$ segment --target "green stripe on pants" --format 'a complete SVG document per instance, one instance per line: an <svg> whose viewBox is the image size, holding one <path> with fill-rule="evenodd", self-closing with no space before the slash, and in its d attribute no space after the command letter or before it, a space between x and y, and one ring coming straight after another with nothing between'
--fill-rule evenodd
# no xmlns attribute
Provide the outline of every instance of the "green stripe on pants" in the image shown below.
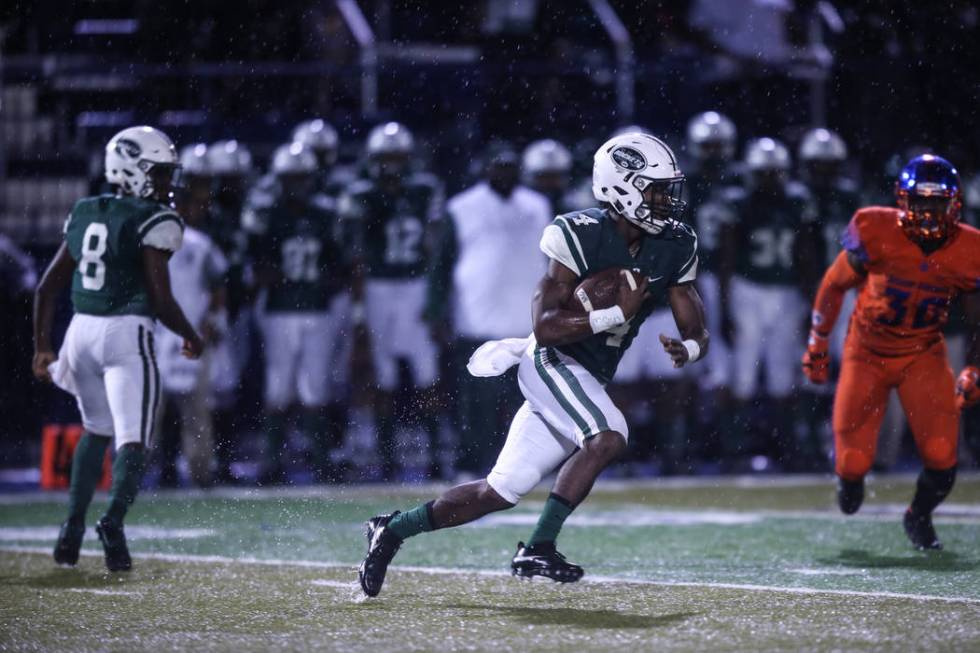
<svg viewBox="0 0 980 653"><path fill-rule="evenodd" d="M141 415L140 438L141 444L146 445L148 413L150 396L150 375L149 364L144 344L144 328L141 324L138 329L138 342L143 371L143 389Z"/></svg>
<svg viewBox="0 0 980 653"><path fill-rule="evenodd" d="M550 349L546 349L547 360L552 366L562 377L568 385L579 402L584 406L594 419L600 432L610 430L606 419L602 411L587 395L578 380L574 375L560 359L558 355Z"/></svg>
<svg viewBox="0 0 980 653"><path fill-rule="evenodd" d="M535 351L534 356L535 367L543 381L561 406L583 433L585 437L591 437L592 433L590 427L586 421L574 408L555 383L553 379L549 376L544 364L544 358L545 350L539 346Z"/></svg>

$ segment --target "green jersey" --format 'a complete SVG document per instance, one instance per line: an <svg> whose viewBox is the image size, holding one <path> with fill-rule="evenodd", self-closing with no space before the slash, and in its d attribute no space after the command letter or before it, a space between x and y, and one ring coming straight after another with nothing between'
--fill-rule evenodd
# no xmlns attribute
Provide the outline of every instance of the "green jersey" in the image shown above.
<svg viewBox="0 0 980 653"><path fill-rule="evenodd" d="M810 192L812 197L821 236L821 244L824 254L823 261L829 267L841 251L841 237L854 214L861 206L859 194L855 185L848 180L841 180L829 188L810 187Z"/></svg>
<svg viewBox="0 0 980 653"><path fill-rule="evenodd" d="M69 252L78 265L73 275L71 296L75 312L96 315L152 315L144 278L142 247L149 246L173 252L180 248L183 229L183 222L171 208L155 202L138 198L107 194L83 199L75 204L65 224L64 236Z"/></svg>
<svg viewBox="0 0 980 653"><path fill-rule="evenodd" d="M416 174L406 180L397 193L386 192L372 180L362 179L350 185L347 193L341 196L338 205L343 227L345 243L365 267L367 277L393 279L422 277L428 268L429 256L427 237L431 224L442 217L443 196L439 182L429 174Z"/></svg>
<svg viewBox="0 0 980 653"><path fill-rule="evenodd" d="M634 255L630 252L626 242L616 229L614 217L606 210L594 208L558 216L546 229L541 239L541 249L547 255L570 269L583 279L610 268L626 268L647 278L649 297L631 319L616 328L590 336L580 341L555 348L573 358L603 383L611 381L622 356L635 337L642 323L658 306L663 306L668 287L694 282L698 270L697 238L693 229L684 223L671 223L661 234L644 236Z"/></svg>
<svg viewBox="0 0 980 653"><path fill-rule="evenodd" d="M322 197L316 202L311 201L298 211L284 202L278 202L263 212L261 232L252 238L253 255L258 266L272 269L275 280L267 289L266 310L270 312L303 312L327 310L333 296L341 286L344 278L340 255L334 237L336 214L325 205Z"/></svg>
<svg viewBox="0 0 980 653"><path fill-rule="evenodd" d="M715 272L718 265L718 257L717 252L720 245L720 235L722 227L729 218L730 212L722 203L723 194L735 181L734 176L726 172L715 176L710 176L696 172L686 176L684 190L689 212L687 222L695 227L699 238L699 270Z"/></svg>
<svg viewBox="0 0 980 653"><path fill-rule="evenodd" d="M726 192L725 202L730 210L737 244L736 274L755 283L767 285L795 285L800 282L797 261L797 238L804 226L812 225L816 219L816 212L811 199L805 188L795 183L788 183L780 194L766 194L733 188Z"/></svg>

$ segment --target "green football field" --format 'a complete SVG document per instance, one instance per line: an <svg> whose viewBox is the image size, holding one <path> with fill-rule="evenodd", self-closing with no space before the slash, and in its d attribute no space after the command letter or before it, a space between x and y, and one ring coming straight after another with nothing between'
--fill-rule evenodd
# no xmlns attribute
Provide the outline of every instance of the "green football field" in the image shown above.
<svg viewBox="0 0 980 653"><path fill-rule="evenodd" d="M355 567L364 553L363 521L377 512L412 507L438 490L433 487L369 487L298 490L143 494L126 523L136 567L129 574L106 574L92 527L86 535L85 555L76 569L55 567L49 555L64 510L63 495L0 495L0 650L232 650L447 651L874 650L980 650L980 476L964 477L935 520L946 550L927 554L913 551L901 529L901 513L913 490L913 476L872 479L867 502L859 515L845 518L837 513L829 478L759 478L601 484L569 521L559 541L564 554L586 567L586 579L574 585L519 581L508 574L508 563L518 540L528 536L546 494L537 492L517 508L463 528L424 535L405 542L379 598L365 600L356 585ZM104 496L88 515L91 526L103 506Z"/></svg>

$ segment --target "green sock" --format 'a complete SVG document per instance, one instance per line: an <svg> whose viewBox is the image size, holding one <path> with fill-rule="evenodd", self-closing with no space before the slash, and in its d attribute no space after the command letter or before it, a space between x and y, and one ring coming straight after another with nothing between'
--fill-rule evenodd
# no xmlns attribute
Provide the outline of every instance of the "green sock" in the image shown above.
<svg viewBox="0 0 980 653"><path fill-rule="evenodd" d="M405 539L416 535L423 532L428 532L434 530L431 511L433 502L429 502L404 513L400 513L389 522L388 527L391 531L401 539Z"/></svg>
<svg viewBox="0 0 980 653"><path fill-rule="evenodd" d="M83 524L97 484L101 477L105 452L112 438L108 436L97 435L86 431L80 439L73 454L70 482L68 515L70 520Z"/></svg>
<svg viewBox="0 0 980 653"><path fill-rule="evenodd" d="M144 470L145 454L142 445L124 445L117 452L113 467L113 477L110 495L110 501L105 517L118 524L122 523L129 507L135 499L138 493Z"/></svg>
<svg viewBox="0 0 980 653"><path fill-rule="evenodd" d="M268 449L266 453L266 458L271 467L278 467L282 465L282 461L287 423L287 417L286 413L280 412L274 412L267 415L265 420L266 426Z"/></svg>
<svg viewBox="0 0 980 653"><path fill-rule="evenodd" d="M303 430L312 443L315 465L322 466L329 462L332 442L328 428L328 419L323 408L306 410L303 415Z"/></svg>
<svg viewBox="0 0 980 653"><path fill-rule="evenodd" d="M543 543L554 543L567 517L573 512L574 508L567 500L551 492L535 529L527 543L528 547Z"/></svg>

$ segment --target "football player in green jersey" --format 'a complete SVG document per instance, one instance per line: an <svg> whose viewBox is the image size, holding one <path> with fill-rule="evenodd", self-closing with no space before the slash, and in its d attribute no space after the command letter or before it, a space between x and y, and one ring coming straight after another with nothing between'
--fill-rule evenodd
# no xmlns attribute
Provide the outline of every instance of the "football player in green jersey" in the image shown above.
<svg viewBox="0 0 980 653"><path fill-rule="evenodd" d="M54 552L56 563L76 565L85 528L85 516L101 472L107 445L115 438L116 451L109 507L96 526L109 571L123 571L132 568L122 522L138 492L160 393L153 334L155 318L183 339L184 356L198 358L204 345L171 294L168 263L171 254L182 246L183 223L170 206L173 185L180 168L173 143L164 133L145 125L122 130L109 141L105 153L106 180L116 188L116 193L82 199L74 206L66 222L64 240L35 293L33 372L38 379L54 383L75 395L85 430L73 456L67 520L63 523ZM74 314L59 353L55 355L50 336L58 294L70 283Z"/></svg>
<svg viewBox="0 0 980 653"><path fill-rule="evenodd" d="M316 159L311 151L300 143L295 142L278 147L272 159L272 169L282 189L271 205L260 210L251 225L250 239L261 295L262 312L260 320L265 358L265 406L269 453L261 480L265 484L280 483L286 479L283 458L288 414L297 400L302 408L303 430L314 444L314 471L319 481L331 481L334 476L329 453L336 443L330 442L326 411L330 391L329 372L333 365L334 345L341 326L331 310L333 296L346 284L347 277L335 239L336 223L332 200L315 192Z"/></svg>
<svg viewBox="0 0 980 653"><path fill-rule="evenodd" d="M688 171L685 187L685 198L688 203L688 218L696 228L699 238L699 269L697 285L704 302L709 332L723 336L719 274L719 250L722 227L730 212L722 205L725 190L739 183L734 167L737 143L737 128L730 118L715 111L706 111L691 117L687 127L687 152L692 160L692 169ZM710 399L699 402L698 417L706 427L700 432L701 446L718 455L722 454L721 444L730 428L732 403L730 388L732 367L732 344L725 337L716 337L704 362L707 370L698 375L699 388L710 395Z"/></svg>
<svg viewBox="0 0 980 653"><path fill-rule="evenodd" d="M730 214L723 222L720 239L720 271L722 308L729 316L722 323L733 325L734 351L732 386L737 412L735 433L726 440L729 450L725 463L738 465L748 461L751 453L767 454L779 464L792 465L799 459L792 424L792 402L799 380L796 355L804 336L803 325L807 312L804 296L820 277L813 245L817 241L816 214L810 195L803 186L788 179L791 167L789 151L781 142L771 138L760 138L749 143L745 152L746 188L733 188L725 195L725 205ZM767 435L752 443L753 404L759 387L759 375L765 370L765 394L772 419Z"/></svg>
<svg viewBox="0 0 980 653"><path fill-rule="evenodd" d="M438 368L438 349L427 325L422 318L426 292L426 273L432 249L432 230L444 211L441 183L431 174L411 171L411 158L414 153L414 138L405 126L395 121L376 126L369 134L366 144L368 177L351 184L338 203L345 236L363 284L355 283L356 290L362 288L376 389L374 411L383 478L391 480L397 471L394 447L396 409L405 416L417 416L419 424L427 433L430 444L429 476L437 478L442 474L438 454L438 404L435 390ZM411 385L399 393L399 362L407 363ZM406 405L396 407L395 396L407 397Z"/></svg>
<svg viewBox="0 0 980 653"><path fill-rule="evenodd" d="M540 575L562 582L575 582L584 574L582 567L568 562L556 547L555 540L566 518L586 498L597 476L627 448L627 422L604 391L624 352L655 305L655 297L667 297L683 340L660 336L666 353L678 367L697 360L708 350L702 303L694 285L697 267L697 239L692 229L678 221L685 204L680 198L684 177L669 146L647 133L626 133L608 140L594 155L593 192L601 207L558 216L544 231L540 245L550 264L532 300L533 336L490 342L476 351L469 365L474 375L494 376L519 363L519 383L526 400L515 416L498 460L487 478L451 488L435 500L405 512L376 516L367 522L368 552L358 571L363 592L371 597L380 593L388 566L405 539L426 531L456 526L513 506L547 474L558 468L558 476L538 523L527 543L519 543L511 564L512 574L526 578ZM617 304L609 308L583 312L570 309L576 287L583 278L610 269L622 269Z"/></svg>
<svg viewBox="0 0 980 653"><path fill-rule="evenodd" d="M579 207L571 206L572 201L569 194L573 164L572 153L561 143L552 139L542 139L530 143L524 150L521 156L521 171L523 183L528 187L544 195L550 202L552 215L569 212Z"/></svg>
<svg viewBox="0 0 980 653"><path fill-rule="evenodd" d="M820 263L822 267L830 267L841 250L840 239L854 213L862 206L857 185L844 175L848 152L845 142L839 135L825 128L809 130L803 137L798 148L800 176L812 198L816 215L815 229L819 232ZM805 383L798 412L802 412L802 421L806 427L801 444L799 467L805 471L826 471L832 436L830 421L834 385L820 385ZM848 292L841 309L841 316L830 335L830 355L838 366L841 360L848 322L855 303L856 293Z"/></svg>
<svg viewBox="0 0 980 653"><path fill-rule="evenodd" d="M209 363L213 379L214 402L213 419L216 457L218 464L216 479L219 483L238 483L231 471L232 450L242 428L240 412L243 382L250 355L253 329L252 303L254 292L253 272L247 257L247 239L241 223L247 186L254 172L251 153L243 143L235 140L220 140L206 147L204 164L212 182L208 214L204 224L204 232L220 249L228 265L224 283L228 326L227 332L214 346Z"/></svg>

